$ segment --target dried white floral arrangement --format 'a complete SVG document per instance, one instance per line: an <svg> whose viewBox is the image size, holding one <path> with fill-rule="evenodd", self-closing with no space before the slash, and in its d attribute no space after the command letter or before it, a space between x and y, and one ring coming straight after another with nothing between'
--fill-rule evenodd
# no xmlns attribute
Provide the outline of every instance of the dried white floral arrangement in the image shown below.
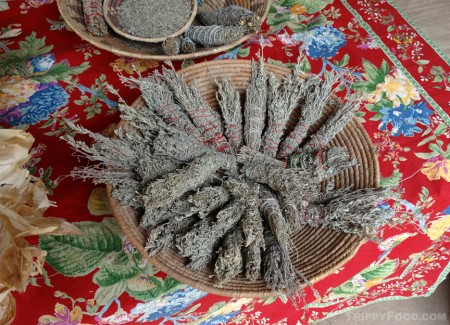
<svg viewBox="0 0 450 325"><path fill-rule="evenodd" d="M148 231L147 251L151 257L166 249L174 249L189 260L186 267L197 271L209 266L213 267L217 286L221 286L242 273L251 282L263 277L269 288L276 291L284 291L291 297L301 294L301 280L307 281L292 264L289 255L291 248L290 235L306 226L324 227L374 240L381 227L391 222L389 212L378 207L378 202L391 198L392 190L382 188L358 190L336 189L330 181L325 192L320 191L322 182L356 164L356 160L345 147L329 148L328 144L353 117L361 102L358 96L350 96L345 103L340 103L315 134L307 135L307 129L319 119L334 90L339 86L339 75L328 73L323 82L314 74L302 79L298 68L281 79L266 72L263 61L252 63L252 74L242 108L240 95L227 77L217 81L217 97L221 113L212 109L202 97L195 79L190 86L170 67L145 78L124 80L139 85L146 106L136 110L121 104L122 119L128 122L126 126L116 129L114 140L73 125L77 132L90 135L95 141L91 147L70 137L65 138L77 151L98 164L73 170L72 176L113 185L112 195L122 204L144 211L139 225ZM300 117L289 133L285 127L294 110L301 110Z"/></svg>

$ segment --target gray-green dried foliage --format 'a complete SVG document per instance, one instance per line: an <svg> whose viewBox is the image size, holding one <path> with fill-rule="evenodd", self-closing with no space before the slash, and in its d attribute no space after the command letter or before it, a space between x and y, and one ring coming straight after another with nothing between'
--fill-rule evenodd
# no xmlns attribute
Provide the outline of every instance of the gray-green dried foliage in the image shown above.
<svg viewBox="0 0 450 325"><path fill-rule="evenodd" d="M292 264L287 251L278 241L276 237L271 232L265 232L266 249L263 256L263 275L268 287L275 291L281 291L285 290L287 296L291 298L294 304L297 296L302 294L301 290L301 286L297 276L298 272Z"/></svg>
<svg viewBox="0 0 450 325"><path fill-rule="evenodd" d="M246 35L250 33L250 29L245 26L227 26L213 25L211 26L192 26L185 32L184 37L188 38L198 44L202 45L206 47L213 46L219 46L233 43L237 41Z"/></svg>
<svg viewBox="0 0 450 325"><path fill-rule="evenodd" d="M276 157L281 139L285 130L286 124L293 111L298 105L300 98L303 96L305 83L303 79L287 74L282 81L281 81L273 75L269 75L268 98L268 106L267 110L268 114L268 124L264 133L263 146L262 152L271 157Z"/></svg>
<svg viewBox="0 0 450 325"><path fill-rule="evenodd" d="M84 20L87 30L94 35L101 37L108 35L108 26L105 20L103 12L103 0L82 0L81 2L82 4Z"/></svg>
<svg viewBox="0 0 450 325"><path fill-rule="evenodd" d="M260 206L260 211L272 232L275 236L282 247L287 249L290 245L289 230L289 226L286 221L283 215L277 196L268 189L263 188L260 192L261 205Z"/></svg>
<svg viewBox="0 0 450 325"><path fill-rule="evenodd" d="M288 164L289 168L312 169L318 170L321 180L326 179L338 174L347 169L356 165L357 162L355 158L351 156L347 148L341 147L336 147L317 151L306 150L298 154L291 155L288 159Z"/></svg>
<svg viewBox="0 0 450 325"><path fill-rule="evenodd" d="M250 82L246 92L246 97L244 115L244 134L245 144L250 148L256 151L259 151L261 146L261 140L266 118L267 102L267 77L262 59L261 59L259 63L252 61L251 71L252 71Z"/></svg>
<svg viewBox="0 0 450 325"><path fill-rule="evenodd" d="M319 214L322 218L321 222L323 227L331 228L337 231L355 235L376 241L378 240L377 235L383 226L395 223L391 220L392 216L392 211L378 206L378 204L392 198L394 195L391 189L380 188L378 189L366 189L358 190L346 193L332 200L326 204L318 206Z"/></svg>
<svg viewBox="0 0 450 325"><path fill-rule="evenodd" d="M191 230L176 239L176 245L182 256L189 257L190 260L189 267L195 270L200 270L206 266L213 258L213 253L216 250L220 240L227 232L230 229L238 223L246 207L241 203L235 202L231 202L223 209L218 213L216 218L212 217L205 218L193 226Z"/></svg>
<svg viewBox="0 0 450 325"><path fill-rule="evenodd" d="M205 140L198 129L194 125L190 119L179 105L175 103L173 93L162 79L157 74L149 77L138 80L136 78L135 83L138 84L143 97L148 107L152 110L167 123L172 125L192 136L199 141L203 143Z"/></svg>
<svg viewBox="0 0 450 325"><path fill-rule="evenodd" d="M187 37L183 37L181 41L181 52L184 53L192 53L196 51L196 45L194 41Z"/></svg>
<svg viewBox="0 0 450 325"><path fill-rule="evenodd" d="M224 238L223 243L220 249L214 268L214 272L216 279L216 285L220 287L232 280L236 276L243 272L243 258L241 249L243 245L244 240L241 227L236 226L228 231Z"/></svg>
<svg viewBox="0 0 450 325"><path fill-rule="evenodd" d="M209 183L213 180L214 174L219 167L215 155L211 154L207 154L193 160L187 167L178 170L148 184L145 190L144 200L146 208L152 208L168 206L187 192L192 191Z"/></svg>
<svg viewBox="0 0 450 325"><path fill-rule="evenodd" d="M232 5L208 11L199 11L197 16L203 25L212 25L235 26L246 26L254 30L258 28L262 19L255 14L255 13L248 9L236 5Z"/></svg>
<svg viewBox="0 0 450 325"><path fill-rule="evenodd" d="M226 204L230 200L231 196L228 190L227 190L222 186L212 186L208 187L203 187L197 192L189 196L188 200L192 206L190 211L197 213L201 219L203 219Z"/></svg>
<svg viewBox="0 0 450 325"><path fill-rule="evenodd" d="M245 239L245 246L247 247L252 244L253 244L264 249L264 244L263 233L264 229L263 225L262 216L260 212L258 207L254 206L248 206L245 210L244 214L241 221L241 226L244 233Z"/></svg>
<svg viewBox="0 0 450 325"><path fill-rule="evenodd" d="M162 77L167 83L169 87L184 110L189 116L193 123L200 131L206 140L219 152L227 152L232 153L229 143L223 134L222 125L222 121L220 115L210 107L208 103L202 98L196 81L193 82L191 86L188 86L183 77L177 74L169 62L170 68L163 67L163 72Z"/></svg>
<svg viewBox="0 0 450 325"><path fill-rule="evenodd" d="M243 251L243 255L245 270L245 275L247 279L253 282L257 281L261 276L261 264L262 258L261 254L263 247L262 245L266 245L264 241L260 244L258 241L254 241L246 247L245 247Z"/></svg>
<svg viewBox="0 0 450 325"><path fill-rule="evenodd" d="M162 250L168 248L175 248L175 239L178 234L183 234L191 228L198 220L193 216L192 216L181 219L172 219L165 223L157 226L151 229L148 233L147 243L146 244L145 249L150 256L154 256Z"/></svg>
<svg viewBox="0 0 450 325"><path fill-rule="evenodd" d="M325 148L328 144L345 126L354 116L355 113L359 108L362 101L362 94L355 93L348 98L346 102L335 109L335 110L327 120L320 128L316 133L312 135L310 139L304 144L303 148L307 148L309 150L320 150Z"/></svg>
<svg viewBox="0 0 450 325"><path fill-rule="evenodd" d="M181 45L182 41L178 38L174 37L169 37L164 40L162 44L162 49L165 55L173 56L179 54L181 49Z"/></svg>
<svg viewBox="0 0 450 325"><path fill-rule="evenodd" d="M301 144L308 134L308 128L318 120L322 114L324 107L327 103L336 86L334 86L339 79L340 73L329 72L322 83L317 76L311 76L306 79L303 89L303 93L306 94L305 101L301 108L301 116L297 124L282 143L277 154L278 158L283 158L287 157L298 149Z"/></svg>
<svg viewBox="0 0 450 325"><path fill-rule="evenodd" d="M234 87L229 78L223 78L223 79L216 81L218 88L216 95L224 121L225 127L225 135L233 149L238 150L243 144L243 124L241 103L239 94Z"/></svg>
<svg viewBox="0 0 450 325"><path fill-rule="evenodd" d="M160 38L169 36L182 28L188 22L191 12L190 1L180 0L134 0L132 1L123 1L117 9L117 18L119 22L127 32L133 35L145 38Z"/></svg>
<svg viewBox="0 0 450 325"><path fill-rule="evenodd" d="M154 227L158 224L164 221L169 220L175 219L179 220L190 216L196 214L192 209L192 205L187 200L188 194L175 201L175 202L168 207L148 208L147 206L141 218L140 223L140 227L146 229L150 229Z"/></svg>

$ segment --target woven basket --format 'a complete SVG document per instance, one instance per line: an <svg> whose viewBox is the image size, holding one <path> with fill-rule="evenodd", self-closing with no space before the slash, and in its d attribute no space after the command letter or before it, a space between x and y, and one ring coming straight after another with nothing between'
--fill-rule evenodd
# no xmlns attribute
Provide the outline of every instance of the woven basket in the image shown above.
<svg viewBox="0 0 450 325"><path fill-rule="evenodd" d="M214 287L213 268L207 269L198 272L185 268L186 259L177 254L175 250L165 250L153 258L149 257L144 248L146 238L145 231L139 227L139 217L133 209L121 206L111 196L111 187L107 186L107 191L113 213L122 229L129 239L143 255L147 257L155 266L169 275L187 284L204 291L220 295L238 297L267 297L275 294L266 287L266 283L261 279L253 283L241 276L224 285L222 288ZM325 277L333 272L353 256L362 242L361 238L347 234L339 233L329 229L307 227L291 236L295 248L290 253L290 257L295 267L303 272L308 279L313 283ZM335 185L340 188L352 186L356 189L378 187L380 174L377 158L372 144L368 135L360 123L353 119L332 141L330 147L346 147L357 160L357 165L334 177ZM242 98L248 86L251 74L251 66L250 61L238 60L224 60L207 62L194 65L181 71L187 81L197 80L202 95L214 109L218 109L218 104L215 95L216 87L213 79L225 76L229 76ZM292 72L288 68L267 64L265 69L280 77ZM326 107L320 120L310 130L316 130L333 111L333 107ZM132 106L137 109L145 105L141 97L134 102ZM297 117L293 117L290 122L292 129Z"/></svg>
<svg viewBox="0 0 450 325"><path fill-rule="evenodd" d="M166 61L164 60L181 60L198 58L221 52L235 47L256 34L247 35L233 43L227 45L212 47L199 47L195 52L188 54L181 54L173 56L165 55L160 44L146 43L131 40L119 35L110 29L107 35L103 37L94 36L87 31L84 20L81 0L57 0L59 10L64 20L71 29L83 39L97 47L115 54L121 56L143 59ZM271 0L204 0L202 6L205 10L209 10L221 8L225 6L237 5L251 10L264 19L269 9ZM193 24L197 24L195 19Z"/></svg>
<svg viewBox="0 0 450 325"><path fill-rule="evenodd" d="M158 43L163 42L166 38L171 37L175 37L181 34L188 29L191 25L197 13L197 0L185 0L189 1L191 9L191 13L188 20L180 29L173 33L164 37L156 38L145 38L133 35L125 31L125 30L116 17L118 16L117 11L119 7L123 2L123 0L104 0L103 6L104 10L104 16L107 23L116 33L128 39L136 41L152 43Z"/></svg>

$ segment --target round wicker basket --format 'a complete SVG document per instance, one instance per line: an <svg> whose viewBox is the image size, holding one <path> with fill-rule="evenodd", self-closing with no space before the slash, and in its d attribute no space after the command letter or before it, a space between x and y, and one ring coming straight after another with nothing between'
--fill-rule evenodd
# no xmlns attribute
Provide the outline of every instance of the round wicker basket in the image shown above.
<svg viewBox="0 0 450 325"><path fill-rule="evenodd" d="M107 186L107 192L113 213L122 229L128 238L145 257L160 270L181 281L198 289L218 295L238 297L267 297L275 294L266 287L265 281L261 279L253 283L241 276L219 288L214 286L213 269L206 269L199 272L185 268L185 259L172 250L166 250L152 258L147 255L144 249L146 238L145 231L139 227L139 217L135 210L128 207L120 206L118 202L111 197L111 187ZM333 231L329 229L307 227L291 236L294 247L290 253L290 257L295 267L304 273L307 278L313 283L325 277L333 272L353 256L364 240L358 237ZM331 142L331 147L347 147L350 152L358 161L357 165L334 177L335 185L340 188L352 186L356 189L378 187L380 178L378 162L374 148L367 133L359 122L354 118ZM218 103L215 95L216 87L213 79L225 76L230 77L234 85L243 97L247 88L251 74L251 66L250 61L238 60L207 62L191 66L181 71L187 81L197 80L202 95L214 109L218 109ZM282 76L292 72L289 69L275 65L267 64L265 69L278 76ZM326 119L335 108L328 106L324 109L322 118L309 131L315 131ZM138 98L132 106L137 109L145 105L142 98ZM289 122L294 126L296 116Z"/></svg>
<svg viewBox="0 0 450 325"><path fill-rule="evenodd" d="M110 29L105 37L99 37L91 34L87 30L84 22L82 4L82 0L57 0L59 10L64 20L71 29L83 39L97 47L120 56L143 59L164 61L167 60L182 60L198 58L221 52L235 47L256 34L250 34L245 36L233 43L227 45L211 47L199 47L195 52L187 54L180 54L172 56L166 55L162 52L162 48L160 44L138 42L133 40L128 39L116 33ZM232 5L237 5L251 10L263 19L267 14L271 1L269 0L203 0L202 9L211 10ZM194 18L193 25L197 24Z"/></svg>
<svg viewBox="0 0 450 325"><path fill-rule="evenodd" d="M123 27L118 20L118 16L117 11L119 7L123 2L123 0L104 0L103 4L104 12L104 16L107 23L116 33L128 39L136 41L152 43L158 43L163 42L166 38L171 37L175 37L181 34L188 29L191 25L196 15L197 11L197 0L184 0L189 2L190 6L191 13L188 19L182 28L171 34L164 37L154 38L146 38L133 35L125 31Z"/></svg>

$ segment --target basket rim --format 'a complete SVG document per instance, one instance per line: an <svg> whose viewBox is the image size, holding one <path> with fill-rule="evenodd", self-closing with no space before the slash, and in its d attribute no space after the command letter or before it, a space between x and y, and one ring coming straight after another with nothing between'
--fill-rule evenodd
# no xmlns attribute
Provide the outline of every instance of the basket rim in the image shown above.
<svg viewBox="0 0 450 325"><path fill-rule="evenodd" d="M101 49L112 53L119 56L138 59L162 61L170 60L173 61L179 61L204 57L222 52L233 48L258 34L258 32L243 36L242 38L232 43L222 46L212 47L208 50L202 51L197 51L192 53L184 54L184 53L171 56L163 54L151 54L137 51L132 47L128 45L123 45L125 48L118 48L111 44L104 42L103 37L99 37L91 34L85 28L83 29L79 27L79 23L70 15L64 7L67 6L73 6L74 1L81 3L81 0L56 0L59 12L70 29L74 32L83 40ZM261 17L261 24L267 16L271 3L271 0L265 0L264 14ZM124 38L122 36L118 35L120 38Z"/></svg>
<svg viewBox="0 0 450 325"><path fill-rule="evenodd" d="M126 32L123 27L113 22L110 17L112 13L108 5L115 0L104 0L103 5L103 12L106 23L118 34L126 38L131 40L138 41L146 43L158 43L162 42L168 38L173 37L179 36L189 28L194 20L197 13L198 5L197 0L184 0L190 2L191 6L191 12L189 18L183 26L179 29L173 33L169 35L164 37L154 38L147 38L136 36Z"/></svg>
<svg viewBox="0 0 450 325"><path fill-rule="evenodd" d="M279 293L268 288L262 290L257 288L253 290L247 288L243 290L230 289L226 287L223 288L205 284L200 282L194 278L190 277L183 272L183 268L175 268L167 265L163 256L164 252L160 253L153 257L149 256L144 247L142 239L146 231L138 226L137 213L134 209L125 206L121 206L119 202L112 197L112 186L107 183L106 188L107 196L111 206L112 213L117 220L121 228L127 237L140 253L157 268L174 278L186 284L209 293L225 296L244 298L265 298L273 296ZM352 259L361 246L367 241L360 238L356 238L352 245L349 253L342 258L328 270L309 279L310 283L315 283L332 274L337 269ZM379 163L371 140L367 132L361 124L355 117L351 122L360 133L370 146L368 153L372 158L373 168L375 174L372 186L379 187L380 183L380 174ZM214 66L232 65L237 67L250 64L251 60L217 60L200 63L180 70L177 72L184 75L196 70L203 70L207 71L209 67ZM283 71L287 73L291 73L291 69L277 65L265 63L266 66L273 66L279 71ZM137 108L144 104L142 96L139 96L131 106ZM136 217L131 224L123 215L132 213ZM122 126L125 121L121 120L118 126ZM137 230L132 228L137 226Z"/></svg>

